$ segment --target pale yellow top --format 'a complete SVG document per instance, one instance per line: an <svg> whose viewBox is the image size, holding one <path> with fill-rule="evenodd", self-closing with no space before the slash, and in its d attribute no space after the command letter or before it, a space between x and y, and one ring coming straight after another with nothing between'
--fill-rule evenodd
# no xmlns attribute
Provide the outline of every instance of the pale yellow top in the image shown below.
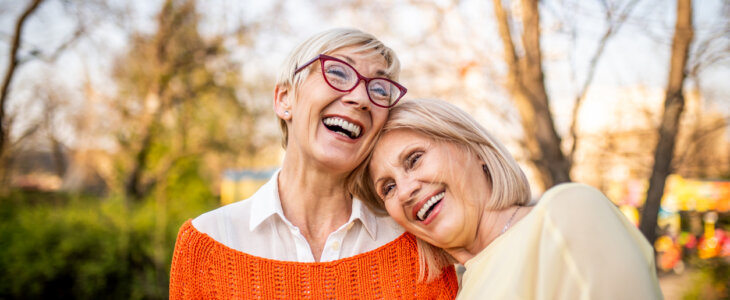
<svg viewBox="0 0 730 300"><path fill-rule="evenodd" d="M618 209L598 190L583 184L570 183L557 186L547 191L528 215L521 220L476 256L466 262L458 299L663 299L656 275L653 250L641 233L621 215Z"/></svg>

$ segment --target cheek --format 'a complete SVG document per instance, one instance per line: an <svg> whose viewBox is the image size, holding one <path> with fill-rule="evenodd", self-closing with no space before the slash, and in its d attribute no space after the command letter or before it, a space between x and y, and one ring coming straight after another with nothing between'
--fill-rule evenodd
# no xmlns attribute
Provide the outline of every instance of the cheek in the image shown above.
<svg viewBox="0 0 730 300"><path fill-rule="evenodd" d="M405 227L405 225L404 225L407 221L403 212L403 208L395 202L398 202L396 201L387 201L386 200L385 205L386 210L389 214L396 222Z"/></svg>
<svg viewBox="0 0 730 300"><path fill-rule="evenodd" d="M374 132L380 131L387 120L389 114L389 110L387 109L375 107L373 104L373 109L371 110L373 121L373 126Z"/></svg>

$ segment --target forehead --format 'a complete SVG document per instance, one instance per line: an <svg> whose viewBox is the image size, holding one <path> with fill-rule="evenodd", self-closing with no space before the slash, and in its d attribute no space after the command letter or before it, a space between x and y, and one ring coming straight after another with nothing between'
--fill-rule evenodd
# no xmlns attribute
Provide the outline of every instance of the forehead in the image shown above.
<svg viewBox="0 0 730 300"><path fill-rule="evenodd" d="M417 145L429 145L434 141L423 134L413 130L403 129L396 129L383 134L376 144L370 164L371 169L375 169L386 164L395 163L404 149Z"/></svg>
<svg viewBox="0 0 730 300"><path fill-rule="evenodd" d="M345 61L354 67L360 72L365 72L375 74L386 75L386 71L388 68L387 62L384 56L377 50L370 50L362 51L359 46L347 46L333 51L327 54L331 56L336 57Z"/></svg>

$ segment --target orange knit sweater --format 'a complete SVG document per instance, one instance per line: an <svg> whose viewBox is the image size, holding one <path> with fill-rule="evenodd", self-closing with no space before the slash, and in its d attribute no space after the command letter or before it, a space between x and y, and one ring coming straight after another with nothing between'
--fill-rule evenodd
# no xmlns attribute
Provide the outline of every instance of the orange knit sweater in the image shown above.
<svg viewBox="0 0 730 300"><path fill-rule="evenodd" d="M232 249L216 241L207 235L196 230L189 219L179 231L173 256L170 283L170 299L393 299L455 299L458 286L453 266L446 268L440 277L430 283L418 282L418 258L414 236L406 233L387 244L374 250L351 257L329 262L306 263L281 261L258 257Z"/></svg>

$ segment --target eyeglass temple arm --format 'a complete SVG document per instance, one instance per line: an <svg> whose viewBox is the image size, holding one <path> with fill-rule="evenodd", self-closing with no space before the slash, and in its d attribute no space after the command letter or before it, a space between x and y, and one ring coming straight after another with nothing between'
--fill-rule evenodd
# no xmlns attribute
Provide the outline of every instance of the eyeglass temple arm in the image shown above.
<svg viewBox="0 0 730 300"><path fill-rule="evenodd" d="M318 56L314 58L303 64L295 70L294 74L298 73L299 72L310 65L311 64L315 61L319 59L321 55L318 55Z"/></svg>

